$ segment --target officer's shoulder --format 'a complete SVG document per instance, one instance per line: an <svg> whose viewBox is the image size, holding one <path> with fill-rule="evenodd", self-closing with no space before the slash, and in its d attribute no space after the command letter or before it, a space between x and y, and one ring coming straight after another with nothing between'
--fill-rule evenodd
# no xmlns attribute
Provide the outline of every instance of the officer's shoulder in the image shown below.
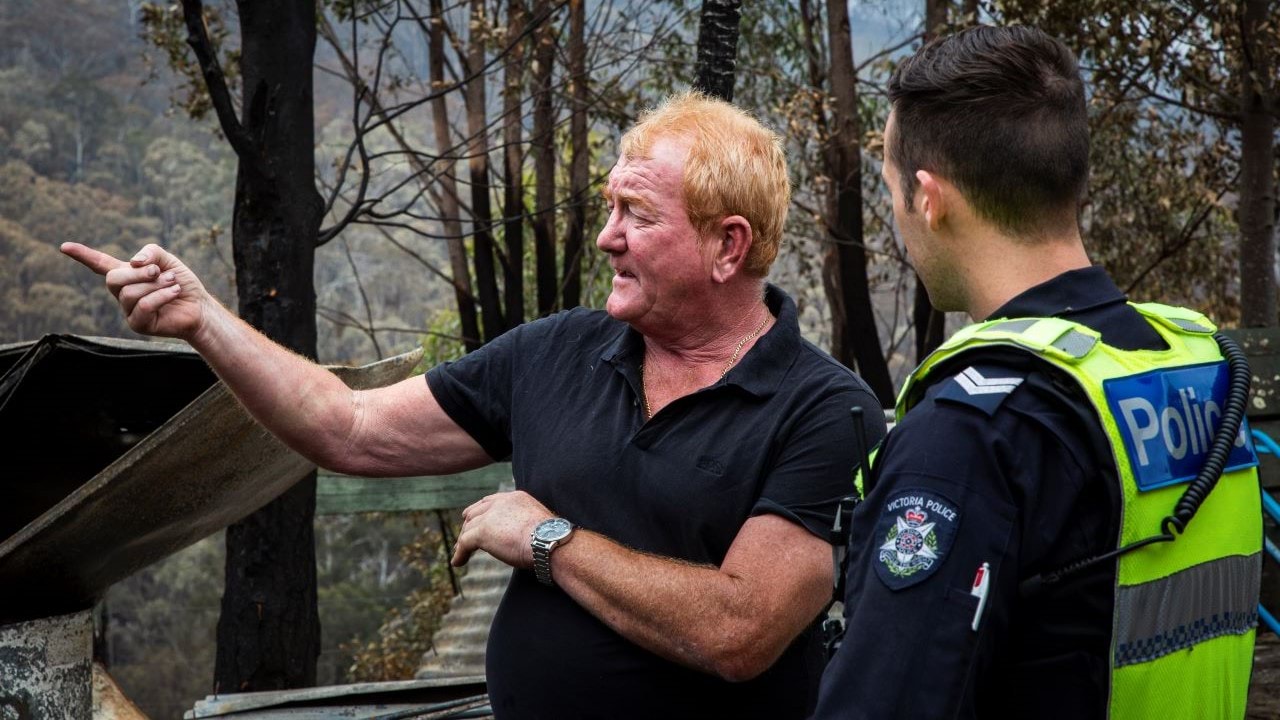
<svg viewBox="0 0 1280 720"><path fill-rule="evenodd" d="M959 355L940 368L927 394L937 404L944 407L965 407L992 417L1010 403L1025 399L1027 382L1046 372L1045 364L1033 355L1026 352L995 349L984 352L972 352Z"/></svg>

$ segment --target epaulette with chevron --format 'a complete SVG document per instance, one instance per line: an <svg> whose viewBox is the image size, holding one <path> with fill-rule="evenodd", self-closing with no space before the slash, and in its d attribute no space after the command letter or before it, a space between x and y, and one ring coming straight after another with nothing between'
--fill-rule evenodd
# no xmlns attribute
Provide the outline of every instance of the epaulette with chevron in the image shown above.
<svg viewBox="0 0 1280 720"><path fill-rule="evenodd" d="M942 384L934 399L940 402L950 402L972 406L990 415L994 415L1002 403L1016 390L1026 377L1025 372L1007 367L995 365L970 365Z"/></svg>

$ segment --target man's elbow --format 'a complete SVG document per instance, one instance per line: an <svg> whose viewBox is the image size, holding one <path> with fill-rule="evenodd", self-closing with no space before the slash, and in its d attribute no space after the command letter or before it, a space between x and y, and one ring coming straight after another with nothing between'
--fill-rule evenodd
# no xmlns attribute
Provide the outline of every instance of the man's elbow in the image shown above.
<svg viewBox="0 0 1280 720"><path fill-rule="evenodd" d="M281 434L276 436L295 452L318 467L334 473L359 476L370 475L367 461L360 452L361 448L352 445L348 436L334 430L320 426L315 426L287 435Z"/></svg>
<svg viewBox="0 0 1280 720"><path fill-rule="evenodd" d="M745 682L756 678L772 667L785 649L786 645L758 630L754 632L749 631L733 634L730 639L719 646L712 661L713 672L721 678L729 682Z"/></svg>
<svg viewBox="0 0 1280 720"><path fill-rule="evenodd" d="M365 420L361 394L343 389L341 393L328 394L305 409L299 414L306 419L290 429L290 437L283 438L292 449L319 467L336 473L359 476L372 475L369 459L365 457L366 442L359 437Z"/></svg>
<svg viewBox="0 0 1280 720"><path fill-rule="evenodd" d="M297 451L321 469L334 473L343 475L366 476L370 474L360 463L355 461L351 454L332 449L325 445L317 444Z"/></svg>
<svg viewBox="0 0 1280 720"><path fill-rule="evenodd" d="M388 464L374 454L369 452L366 446L352 444L344 438L334 437L326 438L317 436L309 439L306 448L295 448L298 453L313 463L318 467L333 473L361 477L385 477L395 474L388 471Z"/></svg>
<svg viewBox="0 0 1280 720"><path fill-rule="evenodd" d="M727 657L718 661L715 668L715 674L727 682L738 683L749 681L755 679L771 667L777 661L777 656L763 656L757 653L744 652L732 657Z"/></svg>
<svg viewBox="0 0 1280 720"><path fill-rule="evenodd" d="M762 674L772 665L772 661L766 662L744 657L728 658L716 665L715 674L725 681L733 683L739 683L752 680Z"/></svg>

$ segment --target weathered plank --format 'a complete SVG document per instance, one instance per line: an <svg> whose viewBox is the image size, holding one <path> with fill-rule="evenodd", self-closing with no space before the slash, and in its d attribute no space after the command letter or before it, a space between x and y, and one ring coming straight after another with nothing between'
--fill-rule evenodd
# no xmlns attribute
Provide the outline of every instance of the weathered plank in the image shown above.
<svg viewBox="0 0 1280 720"><path fill-rule="evenodd" d="M1273 491L1280 488L1280 458L1270 452L1267 446L1260 442L1254 442L1259 454L1259 476L1263 487ZM1257 420L1250 417L1249 422L1252 430L1264 433L1274 440L1280 443L1280 422L1274 419L1266 420Z"/></svg>
<svg viewBox="0 0 1280 720"><path fill-rule="evenodd" d="M456 475L417 477L387 478L362 478L320 471L318 477L316 513L321 514L343 514L365 512L398 512L461 508L497 490L500 484L511 479L511 467L509 463L499 463Z"/></svg>
<svg viewBox="0 0 1280 720"><path fill-rule="evenodd" d="M1252 373L1252 390L1247 414L1253 424L1256 420L1280 418L1280 328L1262 328L1231 329L1223 331L1238 343L1248 359Z"/></svg>

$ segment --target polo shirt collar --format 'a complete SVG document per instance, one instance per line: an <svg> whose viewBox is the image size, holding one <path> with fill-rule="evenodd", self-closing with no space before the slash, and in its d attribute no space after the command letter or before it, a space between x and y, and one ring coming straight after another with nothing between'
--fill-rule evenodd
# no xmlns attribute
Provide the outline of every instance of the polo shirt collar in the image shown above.
<svg viewBox="0 0 1280 720"><path fill-rule="evenodd" d="M766 284L765 297L766 306L776 319L775 323L730 370L721 382L726 385L735 385L756 396L767 396L775 392L793 363L802 341L798 324L798 313L794 301L783 291L772 284ZM638 375L638 366L643 356L644 346L643 336L629 325L624 325L613 340L606 344L601 355L602 359L612 364L626 376Z"/></svg>
<svg viewBox="0 0 1280 720"><path fill-rule="evenodd" d="M781 383L794 362L802 341L798 323L798 312L794 302L782 289L767 283L765 295L766 306L776 319L775 324L729 372L724 379L725 384L734 384L757 396L763 397L773 394Z"/></svg>
<svg viewBox="0 0 1280 720"><path fill-rule="evenodd" d="M990 315L988 319L1027 317L1057 317L1073 314L1107 305L1126 302L1127 298L1101 267L1091 266L1064 272L1045 282L1028 289L1011 299Z"/></svg>

